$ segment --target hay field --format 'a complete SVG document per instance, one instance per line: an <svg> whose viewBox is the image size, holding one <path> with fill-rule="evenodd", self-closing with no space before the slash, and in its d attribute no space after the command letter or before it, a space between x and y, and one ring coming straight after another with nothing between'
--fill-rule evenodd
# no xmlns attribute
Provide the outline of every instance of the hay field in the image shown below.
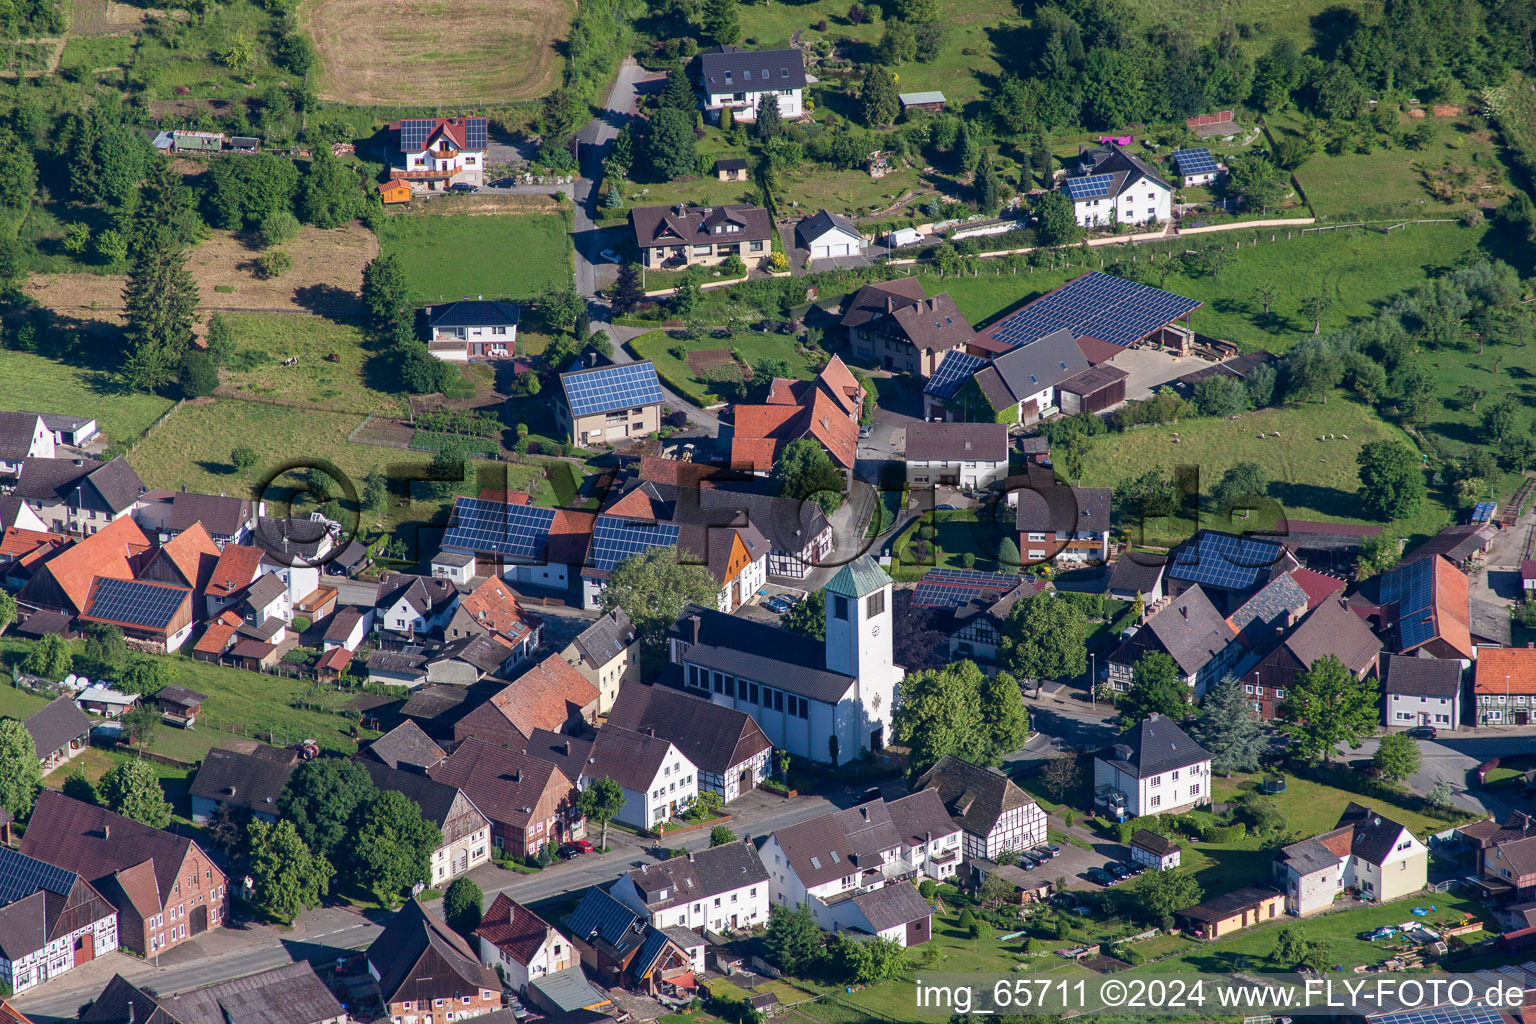
<svg viewBox="0 0 1536 1024"><path fill-rule="evenodd" d="M300 24L317 47L321 68L319 94L325 99L361 106L418 106L423 104L498 103L542 97L557 85L560 68L559 44L566 38L575 9L572 0L411 0L383 6L363 0L307 0L300 13Z"/></svg>

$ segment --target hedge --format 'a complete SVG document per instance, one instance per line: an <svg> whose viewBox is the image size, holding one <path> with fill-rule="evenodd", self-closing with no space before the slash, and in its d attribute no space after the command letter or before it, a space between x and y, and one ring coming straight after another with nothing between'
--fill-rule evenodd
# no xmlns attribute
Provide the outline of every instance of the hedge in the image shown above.
<svg viewBox="0 0 1536 1024"><path fill-rule="evenodd" d="M410 445L412 449L437 452L451 443L463 445L465 453L494 456L499 453L500 447L498 441L456 434L444 434L418 430L413 433Z"/></svg>

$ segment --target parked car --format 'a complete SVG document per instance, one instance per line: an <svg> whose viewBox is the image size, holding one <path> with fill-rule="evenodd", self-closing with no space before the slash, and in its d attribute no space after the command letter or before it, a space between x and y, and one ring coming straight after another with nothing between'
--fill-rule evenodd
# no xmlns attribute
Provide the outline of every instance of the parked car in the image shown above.
<svg viewBox="0 0 1536 1024"><path fill-rule="evenodd" d="M616 264L620 262L620 258L616 251L609 249L604 249L599 254L600 258L608 262Z"/></svg>
<svg viewBox="0 0 1536 1024"><path fill-rule="evenodd" d="M1130 877L1131 873L1127 867L1115 861L1109 861L1104 866L1104 870L1113 876L1116 881L1123 880Z"/></svg>
<svg viewBox="0 0 1536 1024"><path fill-rule="evenodd" d="M562 859L571 859L583 855L592 851L592 845L584 840L574 840L560 846L557 852Z"/></svg>
<svg viewBox="0 0 1536 1024"><path fill-rule="evenodd" d="M584 854L593 852L594 848L593 843L584 839L576 839L569 841L567 845L572 846Z"/></svg>
<svg viewBox="0 0 1536 1024"><path fill-rule="evenodd" d="M872 426L860 426L858 436L861 439L868 439L872 433Z"/></svg>
<svg viewBox="0 0 1536 1024"><path fill-rule="evenodd" d="M1029 871L1034 869L1039 866L1039 861L1025 854L1021 854L1018 861L1018 866L1025 871Z"/></svg>
<svg viewBox="0 0 1536 1024"><path fill-rule="evenodd" d="M1059 850L1053 850L1053 848L1045 846L1041 846L1035 848L1030 851L1030 855L1042 860L1047 860L1055 857L1059 854Z"/></svg>
<svg viewBox="0 0 1536 1024"><path fill-rule="evenodd" d="M450 187L450 191L461 193L473 193L479 191L479 186L474 185L466 182L455 182Z"/></svg>
<svg viewBox="0 0 1536 1024"><path fill-rule="evenodd" d="M949 503L943 503L935 506L935 511L952 511L956 510L956 506Z"/></svg>
<svg viewBox="0 0 1536 1024"><path fill-rule="evenodd" d="M1041 849L1047 850L1052 858L1054 858L1060 855L1061 851L1060 847L1054 844L1046 843Z"/></svg>
<svg viewBox="0 0 1536 1024"><path fill-rule="evenodd" d="M496 188L512 188L518 183L514 177L502 177L491 182L489 187Z"/></svg>
<svg viewBox="0 0 1536 1024"><path fill-rule="evenodd" d="M507 999L507 1008L510 1009L515 1019L520 1022L526 1020L530 1015L528 1010L514 997L509 996Z"/></svg>
<svg viewBox="0 0 1536 1024"><path fill-rule="evenodd" d="M1438 732L1435 727L1426 725L1412 728L1407 731L1407 735L1417 739L1422 739L1435 740L1438 736Z"/></svg>
<svg viewBox="0 0 1536 1024"><path fill-rule="evenodd" d="M1090 868L1083 873L1083 877L1102 886L1108 886L1113 884L1116 880L1110 873L1100 868Z"/></svg>
<svg viewBox="0 0 1536 1024"><path fill-rule="evenodd" d="M1141 876L1147 869L1147 865L1138 862L1132 861L1124 864L1132 877Z"/></svg>

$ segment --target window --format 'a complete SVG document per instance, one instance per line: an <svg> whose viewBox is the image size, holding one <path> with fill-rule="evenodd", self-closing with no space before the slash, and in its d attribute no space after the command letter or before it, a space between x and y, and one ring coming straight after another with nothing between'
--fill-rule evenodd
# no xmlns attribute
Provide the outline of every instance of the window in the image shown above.
<svg viewBox="0 0 1536 1024"><path fill-rule="evenodd" d="M1190 797L1197 797L1200 793L1200 786L1197 784L1190 787Z"/></svg>
<svg viewBox="0 0 1536 1024"><path fill-rule="evenodd" d="M1152 796L1150 800L1150 805L1152 808L1156 808L1160 806L1160 796Z"/></svg>
<svg viewBox="0 0 1536 1024"><path fill-rule="evenodd" d="M1171 773L1171 779L1176 782L1179 778L1179 770L1173 770Z"/></svg>
<svg viewBox="0 0 1536 1024"><path fill-rule="evenodd" d="M883 613L885 609L885 594L883 589L868 596L866 600L866 617L874 617Z"/></svg>
<svg viewBox="0 0 1536 1024"><path fill-rule="evenodd" d="M848 601L846 597L834 595L833 608L833 617L846 622L849 616L848 605Z"/></svg>
<svg viewBox="0 0 1536 1024"><path fill-rule="evenodd" d="M1154 776L1151 780L1150 785L1152 788L1156 788L1160 786L1162 780L1161 776Z"/></svg>

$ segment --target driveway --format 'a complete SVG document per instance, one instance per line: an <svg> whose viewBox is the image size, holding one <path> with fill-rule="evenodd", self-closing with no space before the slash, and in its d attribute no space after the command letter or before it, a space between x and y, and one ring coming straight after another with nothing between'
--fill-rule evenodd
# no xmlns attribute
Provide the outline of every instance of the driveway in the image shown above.
<svg viewBox="0 0 1536 1024"><path fill-rule="evenodd" d="M1126 350L1114 356L1113 365L1130 374L1126 384L1126 400L1136 400L1148 398L1155 389L1187 374L1214 364L1210 361L1194 356L1178 356L1152 347L1144 347Z"/></svg>
<svg viewBox="0 0 1536 1024"><path fill-rule="evenodd" d="M1420 740L1421 768L1406 781L1416 793L1425 794L1442 780L1452 788L1455 805L1477 814L1490 814L1500 819L1511 811L1528 809L1528 802L1520 799L1520 786L1500 786L1486 789L1478 785L1476 771L1478 766L1496 757L1536 753L1536 725L1498 730L1463 727L1453 732L1442 730L1436 741ZM1374 756L1379 741L1376 737L1364 741L1359 750L1344 749L1340 752L1349 760Z"/></svg>

